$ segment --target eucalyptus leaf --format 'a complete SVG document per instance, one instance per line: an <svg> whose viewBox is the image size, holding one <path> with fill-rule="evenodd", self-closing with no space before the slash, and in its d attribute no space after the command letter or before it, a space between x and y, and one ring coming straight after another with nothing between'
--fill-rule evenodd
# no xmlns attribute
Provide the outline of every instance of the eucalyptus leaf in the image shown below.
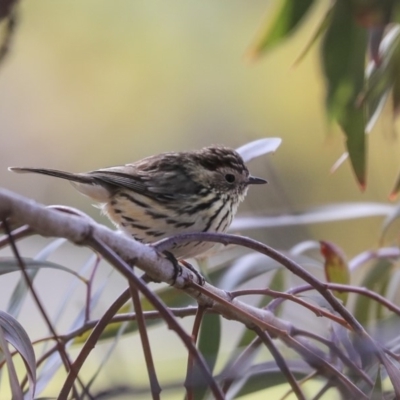
<svg viewBox="0 0 400 400"><path fill-rule="evenodd" d="M332 19L323 40L322 59L324 74L327 81L327 107L329 116L339 123L346 136L346 145L354 173L361 188L365 188L366 178L366 152L365 131L366 121L364 107L357 105L357 98L363 90L364 82L364 62L367 45L367 38L366 31L357 25L352 13L352 6L350 2L344 1L336 1L332 9Z"/></svg>
<svg viewBox="0 0 400 400"><path fill-rule="evenodd" d="M27 374L30 384L30 392L31 398L33 398L36 384L36 362L34 350L29 337L22 325L11 315L5 312L0 310L0 324L3 331L5 340L13 346L23 359L27 370Z"/></svg>
<svg viewBox="0 0 400 400"><path fill-rule="evenodd" d="M377 261L364 278L361 285L382 295L384 297L388 286L393 266L391 262L383 259ZM354 308L354 316L361 324L366 325L376 322L376 320L382 318L383 314L383 308L381 304L366 296L358 295L356 301Z"/></svg>
<svg viewBox="0 0 400 400"><path fill-rule="evenodd" d="M289 36L298 26L305 16L314 2L314 0L280 0L280 7L272 23L268 23L263 29L262 33L257 39L249 51L249 55L252 59L260 56L260 55L273 47Z"/></svg>
<svg viewBox="0 0 400 400"><path fill-rule="evenodd" d="M242 216L235 218L228 231L241 231L253 229L300 225L307 225L317 223L334 222L342 220L350 220L360 218L383 216L389 216L397 207L393 205L385 203L358 202L352 203L340 203L312 208L302 212L294 214L285 214L277 216Z"/></svg>
<svg viewBox="0 0 400 400"><path fill-rule="evenodd" d="M216 363L220 346L221 336L221 317L217 314L209 314L205 313L202 320L200 330L198 341L198 347L206 362L210 371L213 371ZM196 385L194 389L194 399L203 399L208 391L208 386L206 382L201 382L203 376L198 368L194 367L193 372L196 379Z"/></svg>

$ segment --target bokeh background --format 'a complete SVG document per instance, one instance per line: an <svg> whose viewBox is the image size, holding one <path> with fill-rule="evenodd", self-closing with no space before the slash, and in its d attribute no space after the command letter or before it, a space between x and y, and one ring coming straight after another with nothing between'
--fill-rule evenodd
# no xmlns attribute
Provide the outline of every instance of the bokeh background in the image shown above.
<svg viewBox="0 0 400 400"><path fill-rule="evenodd" d="M300 30L289 40L256 62L251 62L245 55L261 28L271 17L278 1L259 1L201 2L180 0L164 1L120 1L116 3L105 0L71 1L38 0L34 2L21 2L19 23L9 56L0 69L0 181L3 186L47 204L60 203L80 208L98 219L98 212L66 183L38 176L14 175L7 171L8 166L40 166L76 171L82 171L134 161L148 155L165 151L199 148L216 142L235 147L260 137L279 136L284 143L275 155L265 157L250 164L253 172L269 178L270 186L254 190L242 212L249 208L271 215L303 210L308 207L341 201L386 201L399 169L399 148L390 112L379 122L370 139L368 187L365 193L360 193L347 162L332 176L328 170L344 150L344 137L337 128L329 125L324 114L324 84L319 65L319 46L315 46L301 63L294 66L295 61L312 35L323 10L329 5L329 1L320 1ZM319 235L348 244L341 231L333 224L321 235L322 226L314 227ZM352 232L352 253L372 243L360 232ZM286 231L283 245L288 245Z"/></svg>
<svg viewBox="0 0 400 400"><path fill-rule="evenodd" d="M71 188L66 182L34 175L16 175L7 171L7 166L29 166L54 168L77 172L126 163L160 152L198 148L215 143L237 147L249 141L264 137L281 137L284 143L275 154L259 158L249 165L252 172L269 180L269 186L254 188L240 210L242 214L279 215L302 212L308 208L332 203L362 201L386 202L400 168L400 149L389 105L370 136L368 186L364 193L360 192L347 162L333 175L328 171L344 151L344 138L337 127L328 124L324 111L324 84L319 65L319 45L315 45L305 59L298 65L293 64L312 35L322 12L330 5L328 0L320 1L302 28L289 40L257 61L248 60L246 53L260 30L272 15L278 1L244 0L219 1L157 0L150 1L68 0L21 1L19 21L8 57L0 67L0 182L2 186L46 204L63 204L81 209L99 221L107 222L90 203ZM356 221L344 221L304 227L269 228L253 233L257 238L282 249L288 249L297 242L311 238L335 241L351 257L359 252L376 246L382 218L370 218Z"/></svg>

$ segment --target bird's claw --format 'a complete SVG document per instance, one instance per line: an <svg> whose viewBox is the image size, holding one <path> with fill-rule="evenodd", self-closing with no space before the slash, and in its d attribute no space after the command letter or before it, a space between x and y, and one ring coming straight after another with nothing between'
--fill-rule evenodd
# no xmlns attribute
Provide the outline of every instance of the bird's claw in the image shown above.
<svg viewBox="0 0 400 400"><path fill-rule="evenodd" d="M205 278L194 268L191 264L184 260L180 260L180 261L182 264L183 265L195 274L199 285L202 286L204 286L205 282Z"/></svg>
<svg viewBox="0 0 400 400"><path fill-rule="evenodd" d="M164 254L166 257L172 264L174 268L174 274L172 278L172 284L173 286L176 282L177 278L182 274L182 267L180 263L187 268L196 275L197 280L199 285L202 286L205 284L205 280L203 276L189 263L187 261L183 260L178 261L174 255L170 252L164 250Z"/></svg>

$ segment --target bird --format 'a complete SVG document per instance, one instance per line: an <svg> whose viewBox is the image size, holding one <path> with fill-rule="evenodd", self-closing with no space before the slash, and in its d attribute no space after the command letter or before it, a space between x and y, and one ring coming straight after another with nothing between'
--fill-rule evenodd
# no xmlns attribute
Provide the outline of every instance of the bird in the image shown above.
<svg viewBox="0 0 400 400"><path fill-rule="evenodd" d="M101 210L114 224L117 228L142 243L151 244L159 240L179 234L199 232L226 232L236 213L239 205L245 198L249 185L266 184L266 180L251 175L241 156L233 149L218 144L197 150L177 152L167 152L150 156L130 164L100 169L82 173L72 173L54 169L19 167L9 167L10 171L18 173L34 173L52 176L70 181L78 191L96 202ZM174 245L169 252L178 260L200 257L209 251L215 244L210 242L187 242Z"/></svg>

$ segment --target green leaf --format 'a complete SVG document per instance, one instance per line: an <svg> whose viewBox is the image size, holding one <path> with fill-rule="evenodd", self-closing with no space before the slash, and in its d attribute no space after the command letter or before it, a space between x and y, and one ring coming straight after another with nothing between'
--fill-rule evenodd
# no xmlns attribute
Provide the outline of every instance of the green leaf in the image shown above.
<svg viewBox="0 0 400 400"><path fill-rule="evenodd" d="M365 56L367 48L367 32L356 24L351 12L352 8L350 3L346 0L337 0L332 10L332 21L324 37L322 52L322 58L324 73L327 80L327 105L328 115L340 125L346 136L346 145L353 170L360 187L364 190L366 181L366 149L365 136L366 116L364 108L357 105L357 98L362 91L364 83Z"/></svg>
<svg viewBox="0 0 400 400"><path fill-rule="evenodd" d="M263 30L260 36L251 47L248 54L251 59L254 59L258 57L263 53L270 49L280 42L288 37L295 29L299 24L315 0L281 0L281 7L277 13L272 24L268 24Z"/></svg>
<svg viewBox="0 0 400 400"><path fill-rule="evenodd" d="M203 315L198 342L198 347L204 358L210 370L213 371L217 358L220 346L221 332L221 317L217 314L207 314ZM194 399L203 399L208 389L206 382L201 382L204 383L194 388ZM194 376L201 378L202 376L201 372L196 368L194 370Z"/></svg>
<svg viewBox="0 0 400 400"><path fill-rule="evenodd" d="M353 171L361 189L364 190L366 185L366 154L365 121L366 117L363 110L349 107L344 114L338 121L347 137L346 145Z"/></svg>
<svg viewBox="0 0 400 400"><path fill-rule="evenodd" d="M377 262L371 269L365 277L360 286L365 287L378 293L384 296L390 280L393 267L392 262L382 259ZM366 325L371 322L375 322L383 317L384 308L381 304L370 298L365 296L359 295L357 298L354 309L354 316L361 324Z"/></svg>
<svg viewBox="0 0 400 400"><path fill-rule="evenodd" d="M199 337L198 345L199 349L202 353L211 371L213 371L216 361L220 345L221 325L221 318L218 314L206 313L202 320Z"/></svg>
<svg viewBox="0 0 400 400"><path fill-rule="evenodd" d="M295 61L294 66L298 65L304 58L308 53L313 46L318 40L326 30L329 25L331 21L332 13L332 9L330 8L327 12L322 20L321 20L319 25L317 29L309 41Z"/></svg>

